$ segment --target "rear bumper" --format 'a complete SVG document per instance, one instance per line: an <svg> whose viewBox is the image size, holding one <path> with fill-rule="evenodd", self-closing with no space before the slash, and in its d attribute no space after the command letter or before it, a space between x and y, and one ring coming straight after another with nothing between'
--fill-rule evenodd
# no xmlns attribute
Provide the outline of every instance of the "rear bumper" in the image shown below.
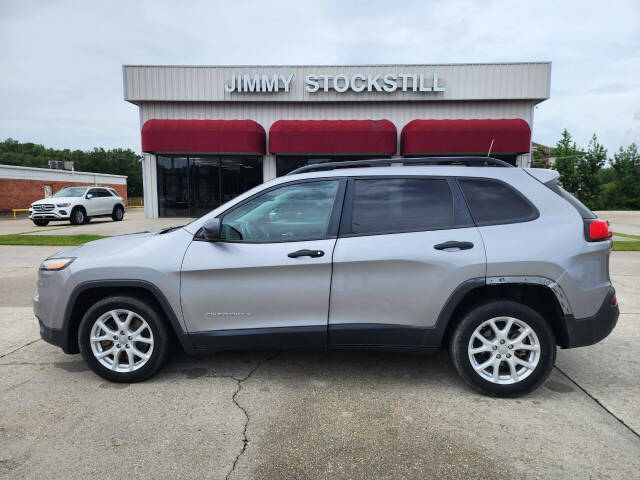
<svg viewBox="0 0 640 480"><path fill-rule="evenodd" d="M617 322L620 313L618 304L612 305L611 303L612 299L615 294L615 290L611 288L598 311L595 315L585 318L577 319L570 315L565 315L561 325L561 331L558 339L558 344L563 348L571 348L592 345L602 340L608 336L614 328Z"/></svg>

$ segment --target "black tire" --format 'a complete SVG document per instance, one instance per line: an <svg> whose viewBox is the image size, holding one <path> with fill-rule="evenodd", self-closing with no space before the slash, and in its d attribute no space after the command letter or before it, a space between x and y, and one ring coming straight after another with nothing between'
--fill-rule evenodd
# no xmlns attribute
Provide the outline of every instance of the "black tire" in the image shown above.
<svg viewBox="0 0 640 480"><path fill-rule="evenodd" d="M110 296L97 302L85 313L80 323L78 335L78 342L81 355L88 366L101 377L113 382L128 383L141 382L155 375L166 360L169 350L170 338L162 314L152 305L137 296ZM153 336L153 345L149 359L136 370L123 372L115 371L108 368L97 359L93 352L90 341L90 334L95 322L104 314L114 309L130 310L144 319L150 328ZM116 343L108 340L111 344ZM123 347L122 352L126 352ZM107 349L111 346L107 345Z"/></svg>
<svg viewBox="0 0 640 480"><path fill-rule="evenodd" d="M80 225L84 223L85 223L86 218L86 214L85 210L81 207L75 207L72 211L70 217L70 223L73 225Z"/></svg>
<svg viewBox="0 0 640 480"><path fill-rule="evenodd" d="M91 220L93 218L86 216L84 222L84 224L88 224Z"/></svg>
<svg viewBox="0 0 640 480"><path fill-rule="evenodd" d="M33 222L36 226L43 227L48 225L49 224L49 220L39 219L34 219Z"/></svg>
<svg viewBox="0 0 640 480"><path fill-rule="evenodd" d="M114 221L119 221L123 220L124 214L124 210L122 206L120 205L116 205L113 210L112 215L113 222Z"/></svg>
<svg viewBox="0 0 640 480"><path fill-rule="evenodd" d="M525 305L509 300L496 300L478 306L467 312L456 326L449 344L449 353L455 368L466 383L479 392L489 396L508 397L515 397L523 395L536 389L547 379L554 365L556 356L556 343L554 335L549 325L538 312ZM472 365L468 348L471 338L475 331L483 322L499 316L513 317L523 322L531 328L537 337L540 349L538 363L526 377L519 381L509 384L499 384L486 379L477 372ZM475 355L484 355L487 360L500 353L498 350ZM506 360L502 360L502 368L508 367ZM499 324L501 330L505 328L507 324ZM508 350L515 355L515 350ZM526 354L525 351L518 354Z"/></svg>

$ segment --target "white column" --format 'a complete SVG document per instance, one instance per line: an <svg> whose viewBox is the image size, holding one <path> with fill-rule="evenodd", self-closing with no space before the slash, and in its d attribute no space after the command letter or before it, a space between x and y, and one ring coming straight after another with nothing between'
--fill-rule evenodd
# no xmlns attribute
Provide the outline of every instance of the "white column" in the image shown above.
<svg viewBox="0 0 640 480"><path fill-rule="evenodd" d="M158 218L158 203L157 180L157 167L155 154L144 154L143 165L143 181L144 203L144 212L146 218Z"/></svg>
<svg viewBox="0 0 640 480"><path fill-rule="evenodd" d="M276 160L274 155L265 155L263 158L263 182L265 182L276 178Z"/></svg>
<svg viewBox="0 0 640 480"><path fill-rule="evenodd" d="M532 154L528 153L526 154L518 155L516 158L516 166L523 168L527 168L531 166L531 155Z"/></svg>

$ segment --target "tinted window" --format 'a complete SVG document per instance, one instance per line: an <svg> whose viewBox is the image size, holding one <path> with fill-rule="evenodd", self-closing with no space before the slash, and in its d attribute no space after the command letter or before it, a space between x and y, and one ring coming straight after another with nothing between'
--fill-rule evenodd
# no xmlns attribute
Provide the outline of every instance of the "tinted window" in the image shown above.
<svg viewBox="0 0 640 480"><path fill-rule="evenodd" d="M99 194L97 189L90 189L87 193L87 195L93 195L91 196L95 198L99 197Z"/></svg>
<svg viewBox="0 0 640 480"><path fill-rule="evenodd" d="M318 181L288 185L269 191L247 202L224 216L222 220L222 238L228 240L262 242L306 240L325 238L334 200L339 181Z"/></svg>
<svg viewBox="0 0 640 480"><path fill-rule="evenodd" d="M531 206L515 191L504 183L490 180L466 179L460 179L459 182L469 206L472 216L477 224L494 224L533 220L537 214Z"/></svg>
<svg viewBox="0 0 640 480"><path fill-rule="evenodd" d="M103 197L112 197L111 193L106 189L97 189L98 193L98 196Z"/></svg>
<svg viewBox="0 0 640 480"><path fill-rule="evenodd" d="M446 180L412 178L397 179L389 178L387 179L361 179L354 182L352 221L351 229L353 234L366 234L392 232L413 231L448 228L454 226L453 205L453 199L451 191Z"/></svg>

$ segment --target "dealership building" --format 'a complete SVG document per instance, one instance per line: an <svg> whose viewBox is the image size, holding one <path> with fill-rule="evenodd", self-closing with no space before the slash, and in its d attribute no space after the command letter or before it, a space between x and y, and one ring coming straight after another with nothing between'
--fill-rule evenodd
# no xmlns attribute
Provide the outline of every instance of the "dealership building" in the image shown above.
<svg viewBox="0 0 640 480"><path fill-rule="evenodd" d="M529 166L535 104L549 98L551 66L549 62L522 63L414 65L318 66L123 66L124 99L139 107L143 160L145 212L146 217L199 216L255 186L313 161L335 161L374 158L401 158L427 156L488 155L505 160L517 166Z"/></svg>

